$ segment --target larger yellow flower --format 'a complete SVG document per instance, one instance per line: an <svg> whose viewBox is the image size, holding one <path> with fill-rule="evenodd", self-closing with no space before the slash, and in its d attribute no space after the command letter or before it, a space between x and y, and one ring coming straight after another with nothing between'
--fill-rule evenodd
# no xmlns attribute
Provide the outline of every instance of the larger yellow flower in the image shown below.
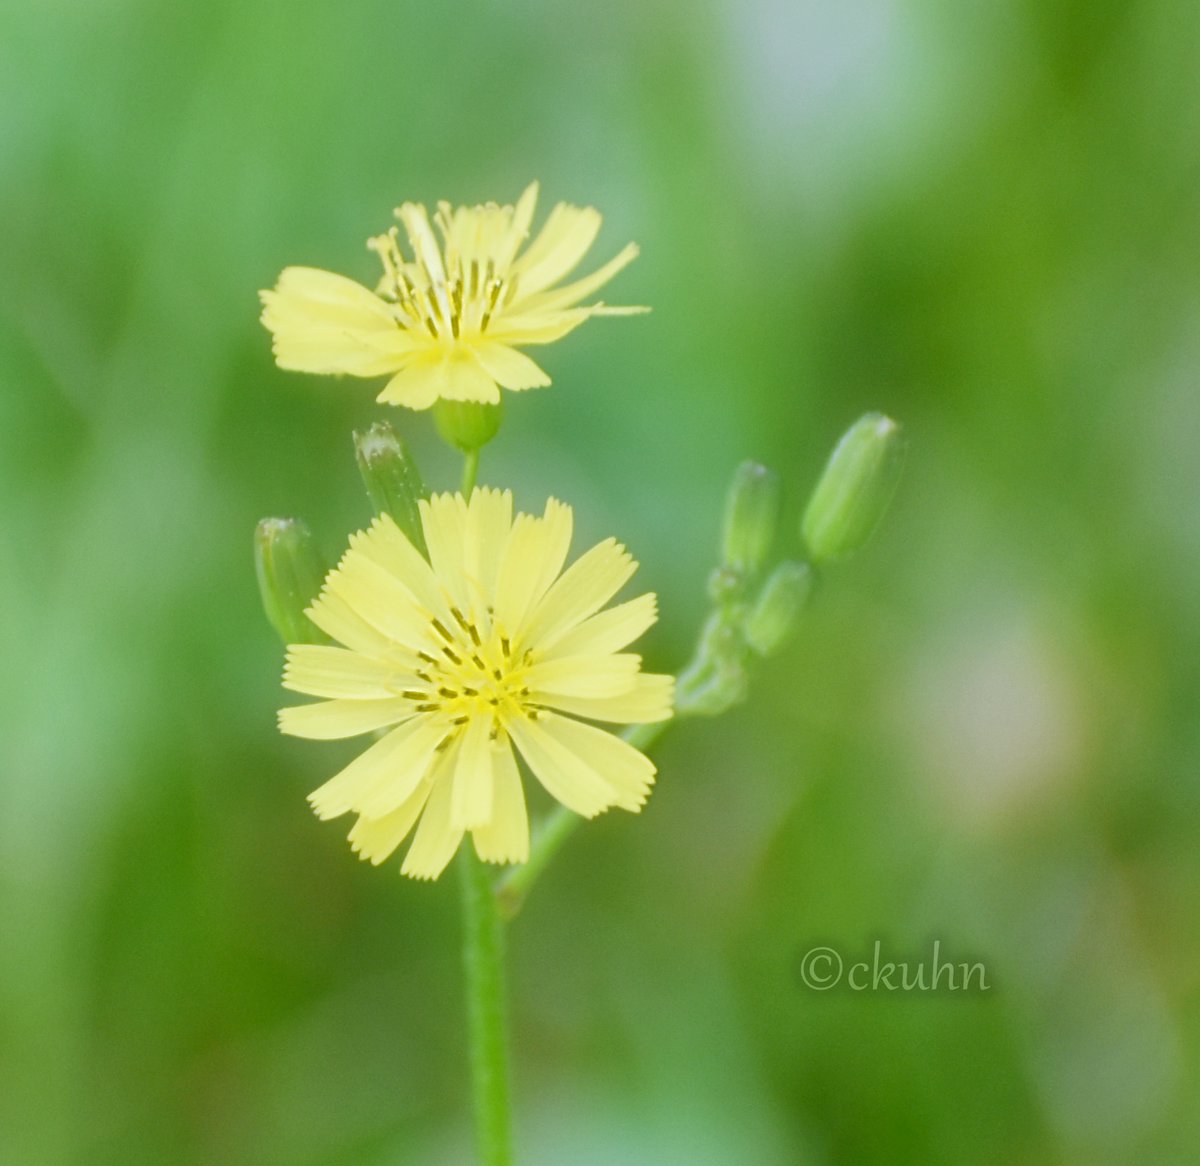
<svg viewBox="0 0 1200 1166"><path fill-rule="evenodd" d="M576 268L594 241L602 220L597 210L558 203L534 241L524 251L539 189L534 182L514 206L489 205L453 208L442 202L433 217L443 241L439 244L424 206L407 202L395 211L407 234L411 258L402 253L396 227L367 243L382 261L384 276L374 292L346 277L308 267L285 268L274 290L262 292L264 325L273 333L275 358L282 369L368 377L391 375L377 400L416 409L429 408L438 398L494 404L500 400L499 387L516 391L550 384L549 376L518 348L556 341L592 316L645 310L581 304L638 255L633 243L591 275L565 285L559 282Z"/></svg>
<svg viewBox="0 0 1200 1166"><path fill-rule="evenodd" d="M522 862L528 857L530 826L513 746L542 785L562 804L588 818L612 806L639 811L653 783L655 767L640 751L590 721L639 724L672 716L672 677L641 672L641 656L621 651L656 620L656 598L650 593L601 611L637 567L627 551L611 538L595 546L563 571L572 532L572 509L551 499L541 517L512 513L511 493L477 488L468 503L461 495L441 494L419 504L430 561L422 557L387 514L356 535L307 614L341 646L294 645L288 651L284 683L291 690L328 699L280 711L283 732L316 739L342 738L386 728L390 731L309 797L321 819L355 811L359 816L348 837L356 851L376 864L388 857L417 826L402 872L420 878L437 878L468 831L485 862Z"/></svg>

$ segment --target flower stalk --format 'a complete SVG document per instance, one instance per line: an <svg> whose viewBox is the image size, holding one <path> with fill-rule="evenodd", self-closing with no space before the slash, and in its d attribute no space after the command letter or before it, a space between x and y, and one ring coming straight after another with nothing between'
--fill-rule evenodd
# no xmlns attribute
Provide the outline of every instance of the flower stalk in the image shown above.
<svg viewBox="0 0 1200 1166"><path fill-rule="evenodd" d="M463 926L463 961L466 992L470 1065L476 1141L481 1166L509 1166L513 1162L508 1029L505 978L503 924L487 870L470 845L464 845L459 856Z"/></svg>

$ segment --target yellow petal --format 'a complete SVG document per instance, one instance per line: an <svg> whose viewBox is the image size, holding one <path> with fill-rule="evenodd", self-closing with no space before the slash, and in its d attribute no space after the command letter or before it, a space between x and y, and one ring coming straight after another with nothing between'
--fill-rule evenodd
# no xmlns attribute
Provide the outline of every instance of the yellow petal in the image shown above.
<svg viewBox="0 0 1200 1166"><path fill-rule="evenodd" d="M327 577L326 588L329 593L340 598L356 613L394 643L417 649L428 642L430 631L429 615L421 606L406 586L390 572L360 550L351 549L343 557L338 567Z"/></svg>
<svg viewBox="0 0 1200 1166"><path fill-rule="evenodd" d="M642 673L637 676L633 688L619 695L607 697L572 696L555 694L544 696L542 703L560 711L588 719L623 724L651 723L670 719L672 711L674 676Z"/></svg>
<svg viewBox="0 0 1200 1166"><path fill-rule="evenodd" d="M460 494L440 493L419 501L419 507L423 530L433 572L442 587L447 590L461 610L469 605L470 595L466 582L464 550L467 524L467 504Z"/></svg>
<svg viewBox="0 0 1200 1166"><path fill-rule="evenodd" d="M464 347L453 354L444 364L444 378L440 388L440 396L445 399L490 404L498 403L500 399L499 389L494 379L477 359L470 348Z"/></svg>
<svg viewBox="0 0 1200 1166"><path fill-rule="evenodd" d="M539 191L539 184L535 181L526 188L516 203L505 240L497 249L495 259L497 269L501 271L507 270L529 233Z"/></svg>
<svg viewBox="0 0 1200 1166"><path fill-rule="evenodd" d="M423 781L404 803L395 810L381 818L371 819L360 816L348 835L353 851L374 865L378 865L394 852L408 835L425 805L431 789L430 781Z"/></svg>
<svg viewBox="0 0 1200 1166"><path fill-rule="evenodd" d="M381 699L395 696L396 670L387 663L346 649L323 645L293 645L288 647L283 680L283 687L308 695L330 698L365 699Z"/></svg>
<svg viewBox="0 0 1200 1166"><path fill-rule="evenodd" d="M422 715L399 725L310 795L308 800L319 817L326 820L353 809L370 817L381 817L398 807L417 787L429 768L426 744L435 729L434 747L442 734L429 717ZM377 809L368 804L380 790L385 791Z"/></svg>
<svg viewBox="0 0 1200 1166"><path fill-rule="evenodd" d="M313 739L337 739L355 736L391 725L413 714L413 703L405 698L395 697L381 700L333 700L281 709L278 714L280 730L285 734Z"/></svg>
<svg viewBox="0 0 1200 1166"><path fill-rule="evenodd" d="M348 607L344 600L323 589L305 613L315 625L347 648L366 655L381 656L388 651L391 641Z"/></svg>
<svg viewBox="0 0 1200 1166"><path fill-rule="evenodd" d="M529 824L522 784L509 741L505 740L493 745L493 758L494 788L491 821L471 831L477 855L484 861L497 863L526 862L529 854Z"/></svg>
<svg viewBox="0 0 1200 1166"><path fill-rule="evenodd" d="M567 631L562 631L555 637L543 637L539 644L540 651L551 651L555 655L618 652L644 633L657 619L656 595L648 593L627 602L599 612Z"/></svg>
<svg viewBox="0 0 1200 1166"><path fill-rule="evenodd" d="M501 558L509 538L513 520L513 500L511 491L501 491L478 486L473 492L468 505L464 549L464 569L471 592L471 599L476 610L483 610L492 605Z"/></svg>
<svg viewBox="0 0 1200 1166"><path fill-rule="evenodd" d="M366 532L360 532L351 536L350 545L388 571L412 596L416 602L434 613L448 615L442 591L430 564L408 539L391 516L385 513L375 518Z"/></svg>
<svg viewBox="0 0 1200 1166"><path fill-rule="evenodd" d="M482 340L471 343L474 353L490 377L503 388L513 391L548 386L551 382L547 374L530 358L503 344Z"/></svg>
<svg viewBox="0 0 1200 1166"><path fill-rule="evenodd" d="M452 757L447 756L440 762L433 778L430 796L410 848L403 863L402 872L411 877L430 880L438 877L455 853L462 839L463 831L453 826L450 816L452 792Z"/></svg>
<svg viewBox="0 0 1200 1166"><path fill-rule="evenodd" d="M381 817L397 808L411 793L437 760L439 748L446 739L447 731L445 724L427 715L415 718L411 732L406 735L384 759L389 775L387 779L365 790L351 807L369 817Z"/></svg>
<svg viewBox="0 0 1200 1166"><path fill-rule="evenodd" d="M540 519L527 515L518 515L501 558L496 587L495 616L497 624L511 637L516 637L530 611L540 600L560 572L569 548L573 525L573 514L570 507L551 498L546 505L544 516Z"/></svg>
<svg viewBox="0 0 1200 1166"><path fill-rule="evenodd" d="M389 380L377 397L377 402L396 405L418 410L429 408L439 397L445 380L444 359L439 351L431 350L408 363Z"/></svg>
<svg viewBox="0 0 1200 1166"><path fill-rule="evenodd" d="M619 792L612 803L635 813L643 805L653 784L656 768L647 757L631 745L605 730L548 712L538 718L546 737L561 751L561 755L581 758Z"/></svg>
<svg viewBox="0 0 1200 1166"><path fill-rule="evenodd" d="M276 359L280 367L310 372L373 376L396 369L423 342L401 329L389 306L367 288L343 276L313 268L290 267L282 273L275 289L259 293L264 305L261 322L273 333Z"/></svg>
<svg viewBox="0 0 1200 1166"><path fill-rule="evenodd" d="M616 802L620 796L617 790L580 755L566 747L546 730L542 722L555 714L543 713L537 719L515 718L505 726L534 775L552 796L569 809L587 818L593 817Z"/></svg>
<svg viewBox="0 0 1200 1166"><path fill-rule="evenodd" d="M638 566L622 545L610 538L592 548L572 564L546 593L542 601L531 614L525 634L526 642L537 648L543 640L549 643L593 614L631 577Z"/></svg>
<svg viewBox="0 0 1200 1166"><path fill-rule="evenodd" d="M528 313L559 311L572 307L608 282L639 255L639 247L631 242L611 260L590 275L563 287L548 290L538 295L518 299L513 306L515 310Z"/></svg>
<svg viewBox="0 0 1200 1166"><path fill-rule="evenodd" d="M592 311L588 309L573 309L568 311L528 313L523 310L514 313L501 315L489 325L487 336L489 340L512 346L534 345L551 343L565 336L591 317Z"/></svg>
<svg viewBox="0 0 1200 1166"><path fill-rule="evenodd" d="M594 208L580 208L563 202L554 207L542 229L529 247L513 264L513 270L518 276L520 289L525 296L538 291L556 282L576 267L593 243L599 231L602 218Z"/></svg>
<svg viewBox="0 0 1200 1166"><path fill-rule="evenodd" d="M416 259L428 272L435 282L445 282L445 274L436 238L433 233L425 207L419 204L405 203L394 212L403 223Z"/></svg>
<svg viewBox="0 0 1200 1166"><path fill-rule="evenodd" d="M492 816L494 782L490 736L491 717L476 716L467 725L458 751L453 777L453 785L450 818L455 829L467 830L486 824Z"/></svg>
<svg viewBox="0 0 1200 1166"><path fill-rule="evenodd" d="M595 654L574 656L557 656L530 666L525 674L525 684L531 690L533 700L541 704L543 697L559 695L598 698L614 696L630 691L640 667L641 657L631 654Z"/></svg>

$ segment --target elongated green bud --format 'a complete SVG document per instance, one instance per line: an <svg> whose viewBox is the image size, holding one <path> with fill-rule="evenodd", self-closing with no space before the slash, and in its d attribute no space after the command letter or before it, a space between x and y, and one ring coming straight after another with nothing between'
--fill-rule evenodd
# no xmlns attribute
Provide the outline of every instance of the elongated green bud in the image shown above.
<svg viewBox="0 0 1200 1166"><path fill-rule="evenodd" d="M784 645L796 627L799 615L807 602L814 586L814 572L808 564L788 561L779 565L767 579L744 621L743 628L746 643L761 656L771 656Z"/></svg>
<svg viewBox="0 0 1200 1166"><path fill-rule="evenodd" d="M845 433L832 453L804 514L800 530L814 563L846 557L865 544L885 512L895 491L902 467L904 445L899 424L877 412L863 416Z"/></svg>
<svg viewBox="0 0 1200 1166"><path fill-rule="evenodd" d="M377 513L388 513L414 545L424 552L425 548L418 503L427 493L416 465L405 443L388 421L375 422L366 432L354 432L354 440L358 467L372 504Z"/></svg>
<svg viewBox="0 0 1200 1166"><path fill-rule="evenodd" d="M255 536L256 571L263 605L267 618L286 644L307 643L329 643L328 638L304 615L304 610L318 594L326 572L311 532L302 520L285 518L268 518L259 522Z"/></svg>
<svg viewBox="0 0 1200 1166"><path fill-rule="evenodd" d="M434 420L439 433L446 441L466 454L478 450L494 437L500 426L503 416L503 404L485 404L473 402L439 399L434 406Z"/></svg>
<svg viewBox="0 0 1200 1166"><path fill-rule="evenodd" d="M780 496L779 479L768 468L748 460L741 464L736 471L727 494L722 541L722 560L725 567L742 576L753 576L761 566L771 546L778 522Z"/></svg>

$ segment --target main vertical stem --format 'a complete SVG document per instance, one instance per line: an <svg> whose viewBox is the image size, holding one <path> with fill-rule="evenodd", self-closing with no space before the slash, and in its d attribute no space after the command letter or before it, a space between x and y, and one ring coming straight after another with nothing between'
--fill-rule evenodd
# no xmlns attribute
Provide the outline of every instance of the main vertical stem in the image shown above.
<svg viewBox="0 0 1200 1166"><path fill-rule="evenodd" d="M505 992L503 924L485 865L479 860L469 837L462 842L459 859L461 879L464 938L464 964L475 1130L481 1166L512 1166L512 1147L508 1036ZM474 449L465 455L461 484L463 496L470 500L478 473L479 451Z"/></svg>
<svg viewBox="0 0 1200 1166"><path fill-rule="evenodd" d="M477 857L469 838L462 845L459 857L462 893L464 936L464 957L474 1114L478 1150L481 1166L512 1166L512 1147L507 1024L504 976L504 929L485 865Z"/></svg>

